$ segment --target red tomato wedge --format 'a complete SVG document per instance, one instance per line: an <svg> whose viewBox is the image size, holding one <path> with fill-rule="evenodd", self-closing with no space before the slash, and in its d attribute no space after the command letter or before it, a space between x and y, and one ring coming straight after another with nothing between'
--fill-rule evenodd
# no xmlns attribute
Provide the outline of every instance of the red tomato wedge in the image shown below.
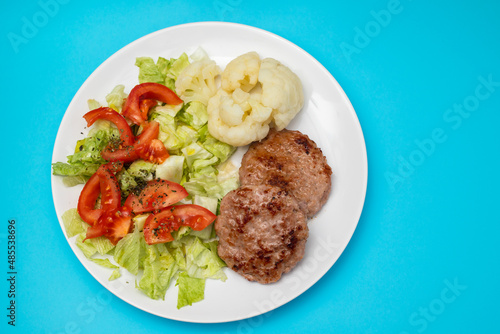
<svg viewBox="0 0 500 334"><path fill-rule="evenodd" d="M93 226L89 227L87 230L86 237L83 241L94 238L102 236L107 237L115 246L118 241L129 233L132 227L132 219L130 213L125 210L111 210L109 211L105 211Z"/></svg>
<svg viewBox="0 0 500 334"><path fill-rule="evenodd" d="M132 162L140 158L156 163L163 163L169 156L168 151L160 140L157 139L159 132L159 123L155 121L148 122L146 121L141 124L143 130L132 145L117 149L113 149L112 147L107 147L101 154L104 159L110 161Z"/></svg>
<svg viewBox="0 0 500 334"><path fill-rule="evenodd" d="M144 235L146 243L150 245L159 243L163 243L173 241L174 239L171 234L172 231L176 231L182 226L188 226L197 231L202 230L212 223L216 219L216 215L207 209L197 205L187 204L168 207L159 212L148 217L144 225Z"/></svg>
<svg viewBox="0 0 500 334"><path fill-rule="evenodd" d="M146 119L148 119L148 114L150 109L158 104L157 100L151 99L143 99L139 101L139 106L141 113L142 117L143 117Z"/></svg>
<svg viewBox="0 0 500 334"><path fill-rule="evenodd" d="M114 210L118 208L121 204L121 190L115 175L115 173L122 169L123 164L121 163L110 163L103 165L99 167L96 173L99 177L101 197L101 208L105 211Z"/></svg>
<svg viewBox="0 0 500 334"><path fill-rule="evenodd" d="M87 113L83 116L87 122L87 126L91 126L97 119L102 119L110 121L116 125L120 132L120 137L124 145L131 145L134 141L135 138L130 127L124 117L122 116L114 110L108 107L101 107L91 111Z"/></svg>
<svg viewBox="0 0 500 334"><path fill-rule="evenodd" d="M136 160L139 159L139 155L136 152L134 146L130 145L123 148L117 149L113 149L113 148L109 146L102 151L101 155L104 159L108 161L112 161L131 162Z"/></svg>
<svg viewBox="0 0 500 334"><path fill-rule="evenodd" d="M149 143L152 139L157 139L159 134L159 128L160 126L158 122L154 121L146 121L141 124L142 128L143 128L141 132L138 136L134 144L135 146L141 144L145 144Z"/></svg>
<svg viewBox="0 0 500 334"><path fill-rule="evenodd" d="M153 163L161 164L169 157L169 153L162 142L158 139L154 139L146 144L140 144L136 146L136 153L144 160L149 161Z"/></svg>
<svg viewBox="0 0 500 334"><path fill-rule="evenodd" d="M96 202L99 196L100 192L100 183L99 176L95 172L85 184L83 189L79 197L78 203L77 210L81 218L86 222L91 225L95 223L103 213L103 209L95 209Z"/></svg>
<svg viewBox="0 0 500 334"><path fill-rule="evenodd" d="M159 179L155 179L147 183L147 184L138 196L132 193L127 198L124 204L124 207L129 208L134 214L162 209L178 202L188 196L188 193L185 188L178 184L170 181Z"/></svg>
<svg viewBox="0 0 500 334"><path fill-rule="evenodd" d="M144 83L136 86L132 89L127 99L122 113L134 123L138 125L147 120L147 112L143 113L141 110L141 100L148 99L153 99L172 105L177 105L183 103L183 102L174 92L164 85L156 83Z"/></svg>
<svg viewBox="0 0 500 334"><path fill-rule="evenodd" d="M121 199L121 192L115 177L114 173L119 172L124 165L120 163L109 163L99 167L98 171L92 175L85 185L79 197L77 209L81 219L93 226L105 210L115 209L120 205ZM100 193L101 195L101 202L102 208L96 209L95 206Z"/></svg>

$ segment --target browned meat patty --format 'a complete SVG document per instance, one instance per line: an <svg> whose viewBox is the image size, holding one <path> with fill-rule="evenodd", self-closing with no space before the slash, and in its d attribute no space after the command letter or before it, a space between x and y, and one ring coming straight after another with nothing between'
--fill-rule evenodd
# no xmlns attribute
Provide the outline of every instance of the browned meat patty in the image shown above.
<svg viewBox="0 0 500 334"><path fill-rule="evenodd" d="M290 192L297 200L301 209L305 212L309 219L318 212L327 200L331 189L331 177L332 171L321 150L308 136L297 131L285 130L279 131L271 130L266 138L259 142L254 142L243 157L239 173L241 185L260 184L266 184L280 187Z"/></svg>
<svg viewBox="0 0 500 334"><path fill-rule="evenodd" d="M265 284L278 281L283 274L289 272L304 256L306 242L308 235L307 219L294 197L281 188L268 185L250 185L241 187L228 193L221 201L220 213L215 223L215 229L219 238L218 254L226 262L227 266L250 281L255 281Z"/></svg>

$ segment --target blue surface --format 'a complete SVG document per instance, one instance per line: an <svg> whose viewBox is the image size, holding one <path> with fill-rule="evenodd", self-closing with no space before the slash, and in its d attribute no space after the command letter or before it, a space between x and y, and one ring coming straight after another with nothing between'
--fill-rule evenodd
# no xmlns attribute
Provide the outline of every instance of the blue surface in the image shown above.
<svg viewBox="0 0 500 334"><path fill-rule="evenodd" d="M45 6L43 1L2 2L0 13L2 81L4 144L2 175L7 190L2 192L1 266L2 270L0 331L24 333L163 333L167 332L306 333L489 333L500 332L500 251L499 176L500 74L500 4L495 1L338 1L329 5L324 1L244 1L240 0L190 1L67 1L57 6ZM166 27L196 21L232 21L266 29L294 42L318 59L341 84L358 114L366 140L369 163L369 180L365 207L354 237L337 263L316 285L292 302L268 314L246 321L210 325L190 324L163 319L138 310L110 294L82 266L71 251L59 227L52 200L50 182L50 162L57 129L71 98L94 69L120 48L142 36ZM16 219L17 237L16 328L8 326L7 224L11 218Z"/></svg>

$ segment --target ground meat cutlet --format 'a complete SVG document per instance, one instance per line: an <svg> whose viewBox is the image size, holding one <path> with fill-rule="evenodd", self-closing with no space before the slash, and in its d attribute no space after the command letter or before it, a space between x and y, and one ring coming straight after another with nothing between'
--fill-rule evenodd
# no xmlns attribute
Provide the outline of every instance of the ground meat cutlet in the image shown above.
<svg viewBox="0 0 500 334"><path fill-rule="evenodd" d="M332 171L321 150L308 136L296 131L285 129L281 131L271 130L266 138L259 142L253 142L243 157L239 173L241 185L267 184L280 187L293 195L297 200L301 209L305 212L308 218L313 217L321 208L327 200L331 189L331 177Z"/></svg>
<svg viewBox="0 0 500 334"><path fill-rule="evenodd" d="M284 273L289 272L304 256L305 246L308 235L307 219L294 197L286 191L278 187L267 185L248 185L239 188L228 193L221 202L220 213L215 223L215 229L219 238L218 253L230 268L250 281L255 281L265 284L278 281Z"/></svg>

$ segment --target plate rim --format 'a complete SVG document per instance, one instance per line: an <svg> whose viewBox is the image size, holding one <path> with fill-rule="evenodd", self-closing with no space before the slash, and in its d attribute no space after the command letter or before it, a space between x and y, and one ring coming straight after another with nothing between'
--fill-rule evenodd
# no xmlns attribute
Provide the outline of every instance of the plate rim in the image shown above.
<svg viewBox="0 0 500 334"><path fill-rule="evenodd" d="M99 278L94 275L89 267L90 261L84 262L80 258L75 252L71 243L74 239L67 237L62 219L58 216L57 212L54 189L57 177L51 173L51 187L52 199L56 215L63 234L71 250L74 254L79 262L83 265L87 272L108 291L128 304L145 312L167 319L190 323L225 323L238 321L252 318L269 312L285 305L302 295L306 291L316 284L335 264L343 253L350 242L359 223L363 210L366 198L368 181L368 160L366 144L360 121L352 104L342 87L328 69L315 58L301 47L287 39L267 30L253 26L239 23L230 22L208 21L199 21L175 25L151 32L138 38L122 47L107 58L89 75L74 94L61 119L54 142L51 161L55 163L55 157L56 153L55 149L62 131L62 125L68 114L68 110L72 108L78 96L80 91L85 89L102 68L125 52L146 39L150 39L157 35L181 29L196 27L217 27L224 26L228 28L235 27L249 31L253 33L262 34L285 43L304 55L324 72L328 75L328 79L333 83L341 94L343 101L348 108L351 118L355 120L354 125L356 129L356 136L360 143L362 148L362 152L356 152L361 155L363 161L362 172L362 194L360 197L355 210L356 214L355 223L349 231L349 236L339 248L339 254L333 262L323 274L313 280L312 284L298 291L295 296L284 302L269 309L255 314L224 320L205 321L193 320L172 316L166 316L157 312L146 309L131 301L127 300L111 289L106 285Z"/></svg>

